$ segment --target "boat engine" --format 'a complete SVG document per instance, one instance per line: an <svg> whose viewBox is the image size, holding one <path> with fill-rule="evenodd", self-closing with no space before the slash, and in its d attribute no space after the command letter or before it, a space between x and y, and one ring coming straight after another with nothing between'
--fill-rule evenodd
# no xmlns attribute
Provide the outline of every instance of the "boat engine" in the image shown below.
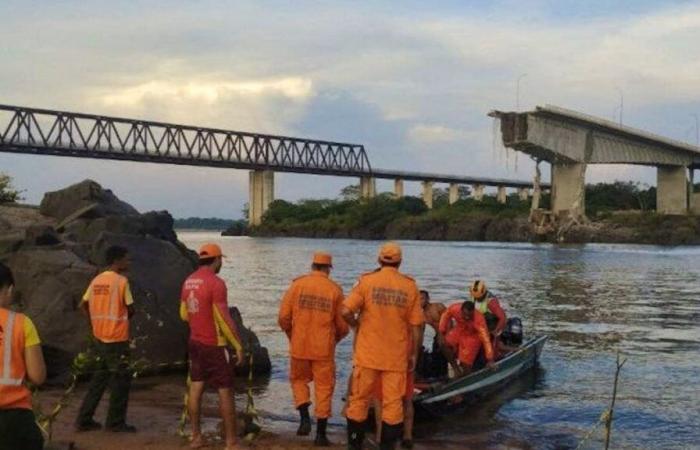
<svg viewBox="0 0 700 450"><path fill-rule="evenodd" d="M504 330L501 335L502 341L507 345L512 345L516 346L522 344L523 340L523 330L522 323L521 319L517 317L513 317L508 319Z"/></svg>

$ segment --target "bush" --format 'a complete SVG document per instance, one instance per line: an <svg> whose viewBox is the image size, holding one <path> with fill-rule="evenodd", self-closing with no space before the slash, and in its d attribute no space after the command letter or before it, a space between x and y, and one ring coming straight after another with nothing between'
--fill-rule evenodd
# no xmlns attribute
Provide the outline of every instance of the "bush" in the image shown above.
<svg viewBox="0 0 700 450"><path fill-rule="evenodd" d="M24 199L20 196L21 192L15 189L12 184L12 178L4 173L0 173L0 203L15 203Z"/></svg>

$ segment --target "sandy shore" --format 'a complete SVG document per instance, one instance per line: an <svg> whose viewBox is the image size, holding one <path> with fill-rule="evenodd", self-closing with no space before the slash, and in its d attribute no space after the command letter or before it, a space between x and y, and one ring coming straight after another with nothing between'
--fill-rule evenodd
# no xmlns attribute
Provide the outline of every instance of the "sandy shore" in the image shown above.
<svg viewBox="0 0 700 450"><path fill-rule="evenodd" d="M188 448L188 441L177 434L182 407L184 388L181 377L167 376L135 379L131 394L127 421L138 428L138 433L112 433L104 431L77 433L73 430L73 425L81 399L86 389L86 384L81 384L71 398L70 404L61 412L53 426L53 437L49 449L102 450L121 450L130 449L159 450ZM291 424L277 424L271 420L265 418L266 413L260 410L263 432L252 442L240 442L241 448L250 448L291 450L313 448L311 438L300 438L295 435ZM219 425L217 402L215 393L207 393L205 397L203 412L203 428L210 444L207 449L218 449L224 447L218 431ZM62 393L60 389L48 389L39 394L38 399L46 412L53 407ZM338 444L331 448L344 448L344 430L335 428L329 430L329 439ZM107 392L94 418L99 422L103 423L106 414ZM237 410L245 406L237 403Z"/></svg>

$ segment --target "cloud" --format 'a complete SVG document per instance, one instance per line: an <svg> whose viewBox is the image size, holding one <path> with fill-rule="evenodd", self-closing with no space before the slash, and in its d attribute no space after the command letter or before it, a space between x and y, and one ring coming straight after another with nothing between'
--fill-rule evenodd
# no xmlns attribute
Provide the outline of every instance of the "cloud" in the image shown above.
<svg viewBox="0 0 700 450"><path fill-rule="evenodd" d="M110 89L102 94L97 94L100 101L109 107L131 107L143 103L147 99L164 102L173 99L177 99L182 102L203 103L209 105L224 101L229 101L239 96L246 97L253 97L271 95L280 95L290 99L303 101L312 95L312 84L311 80L300 78L280 78L282 79L239 81L200 81L190 80L178 82L159 80L154 80L122 88Z"/></svg>
<svg viewBox="0 0 700 450"><path fill-rule="evenodd" d="M624 7L600 0L591 3L534 1L408 3L398 6L392 2L237 2L235 7L205 0L197 3L147 2L115 9L108 2L35 5L10 1L0 20L1 56L4 62L0 77L1 102L242 130L320 138L364 144L375 167L530 179L533 164L520 154L516 173L514 158L493 149L492 120L485 115L491 108L515 108L515 80L525 72L520 91L521 108L550 103L609 118L620 103L618 88L624 93L624 117L627 124L679 139L692 139L690 113L700 111L697 91L700 81L700 5L624 0ZM188 194L177 187L168 170L142 165L135 180L122 180L105 169L112 162L55 163L54 159L34 158L32 170L8 156L2 169L17 173L17 185L37 193L86 175L105 178L117 192L147 184L148 198L134 197L137 205L175 205L181 213L203 211L195 193ZM296 175L283 176L277 194L282 198L308 197L337 181L317 177L300 184ZM227 185L239 203L247 197L244 173L207 172L207 180L223 191ZM627 176L654 183L653 171L621 167L591 171L591 179ZM37 171L52 173L50 181L32 175Z"/></svg>

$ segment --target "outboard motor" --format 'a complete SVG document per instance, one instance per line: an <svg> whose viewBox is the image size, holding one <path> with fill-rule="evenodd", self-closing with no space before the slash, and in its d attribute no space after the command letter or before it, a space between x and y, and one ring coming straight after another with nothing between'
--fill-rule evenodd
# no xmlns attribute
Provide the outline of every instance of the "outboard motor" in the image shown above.
<svg viewBox="0 0 700 450"><path fill-rule="evenodd" d="M504 330L501 336L502 341L507 345L515 345L513 346L521 345L523 341L523 330L522 323L521 319L517 317L513 317L508 319Z"/></svg>

